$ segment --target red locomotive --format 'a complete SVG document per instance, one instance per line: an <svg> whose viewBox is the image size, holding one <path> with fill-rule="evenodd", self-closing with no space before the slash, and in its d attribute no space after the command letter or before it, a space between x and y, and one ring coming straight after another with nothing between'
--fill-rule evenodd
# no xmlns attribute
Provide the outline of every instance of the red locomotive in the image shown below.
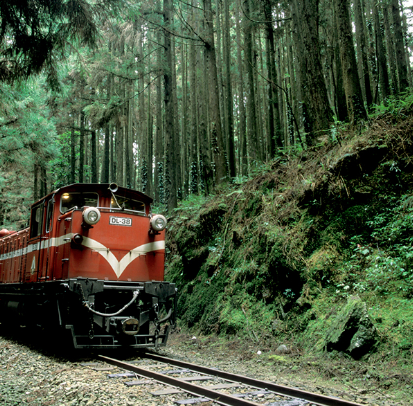
<svg viewBox="0 0 413 406"><path fill-rule="evenodd" d="M112 184L75 184L58 189L32 205L30 227L19 232L0 230L0 320L5 323L12 321L29 325L33 322L43 327L60 328L68 334L75 348L105 348L129 346L135 348L165 346L170 326L175 321L176 293L175 285L164 281L165 234L166 220L164 216L151 214L151 198L142 193Z"/></svg>

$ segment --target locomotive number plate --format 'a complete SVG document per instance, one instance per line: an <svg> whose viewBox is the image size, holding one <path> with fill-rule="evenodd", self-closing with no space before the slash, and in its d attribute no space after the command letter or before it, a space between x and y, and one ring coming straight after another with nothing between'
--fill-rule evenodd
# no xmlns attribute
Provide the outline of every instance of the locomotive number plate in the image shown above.
<svg viewBox="0 0 413 406"><path fill-rule="evenodd" d="M132 226L132 219L130 218L122 218L118 217L110 216L109 223L111 225L131 226Z"/></svg>

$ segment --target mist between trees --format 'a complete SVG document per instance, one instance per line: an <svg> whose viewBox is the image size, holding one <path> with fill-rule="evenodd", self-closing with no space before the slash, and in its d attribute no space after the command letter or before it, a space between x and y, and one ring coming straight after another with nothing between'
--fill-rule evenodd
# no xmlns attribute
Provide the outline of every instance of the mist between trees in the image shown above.
<svg viewBox="0 0 413 406"><path fill-rule="evenodd" d="M176 207L178 200L190 194L211 193L215 186L234 178L248 177L262 163L290 150L312 148L321 143L336 141L335 130L343 121L355 126L368 119L374 108L407 91L413 82L409 58L413 42L408 28L412 12L397 0L295 0L279 2L268 0L186 0L142 1L104 0L100 3L90 0L35 0L31 2L1 2L0 105L0 187L2 195L0 222L18 227L27 215L27 204L61 185L78 182L115 182L120 185L138 189L154 197L156 202L170 209Z"/></svg>

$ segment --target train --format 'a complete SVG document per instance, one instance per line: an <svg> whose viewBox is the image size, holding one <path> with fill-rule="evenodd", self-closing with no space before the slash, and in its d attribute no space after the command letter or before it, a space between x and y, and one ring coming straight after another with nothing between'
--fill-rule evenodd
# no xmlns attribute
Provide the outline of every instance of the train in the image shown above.
<svg viewBox="0 0 413 406"><path fill-rule="evenodd" d="M174 284L164 280L166 218L160 214L152 214L151 209L152 198L138 191L112 184L74 184L59 188L31 205L29 227L18 231L0 230L0 324L7 326L39 327L68 341L74 349L97 348L156 348L166 345L169 333L176 320L177 289Z"/></svg>

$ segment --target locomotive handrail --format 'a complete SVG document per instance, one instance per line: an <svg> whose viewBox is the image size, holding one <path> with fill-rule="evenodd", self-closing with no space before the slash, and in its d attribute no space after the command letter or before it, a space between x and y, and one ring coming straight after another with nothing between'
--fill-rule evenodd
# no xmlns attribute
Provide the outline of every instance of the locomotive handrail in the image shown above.
<svg viewBox="0 0 413 406"><path fill-rule="evenodd" d="M114 212L128 212L135 213L146 216L146 215L147 214L142 211L138 211L136 210L110 207L105 207L101 206L97 207L93 206L84 206L80 207L74 206L75 207L71 208L67 211L59 216L59 219L66 215L67 214L72 211L79 210L81 210L86 207L94 207L99 210Z"/></svg>
<svg viewBox="0 0 413 406"><path fill-rule="evenodd" d="M116 212L126 212L137 213L141 215L145 215L146 217L146 213L142 212L144 211L140 211L129 209L118 208L108 207L96 207L97 209L102 210Z"/></svg>

